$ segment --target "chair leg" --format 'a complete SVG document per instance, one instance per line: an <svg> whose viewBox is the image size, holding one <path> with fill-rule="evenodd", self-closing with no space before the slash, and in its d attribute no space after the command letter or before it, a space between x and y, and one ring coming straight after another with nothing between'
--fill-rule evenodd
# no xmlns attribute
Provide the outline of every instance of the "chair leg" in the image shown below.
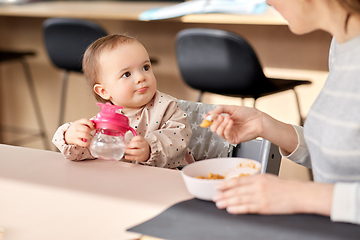
<svg viewBox="0 0 360 240"><path fill-rule="evenodd" d="M69 73L68 71L65 71L63 76L62 83L61 96L60 105L59 122L59 126L61 126L64 122L64 115L65 109L66 97L67 85Z"/></svg>
<svg viewBox="0 0 360 240"><path fill-rule="evenodd" d="M202 91L201 91L198 97L198 100L196 101L201 102L202 97L204 92Z"/></svg>
<svg viewBox="0 0 360 240"><path fill-rule="evenodd" d="M0 144L4 143L3 142L3 135L2 132L3 134L3 129L1 123L2 118L1 111L2 110L0 107ZM1 78L0 80L1 82Z"/></svg>
<svg viewBox="0 0 360 240"><path fill-rule="evenodd" d="M0 144L4 143L3 142L3 138L2 135L3 131L1 125L1 114L0 117ZM0 238L0 240L1 240L1 239Z"/></svg>
<svg viewBox="0 0 360 240"><path fill-rule="evenodd" d="M301 112L299 98L297 92L296 93L295 89L292 89L294 92L296 100L298 110L299 118L300 118L299 122L300 126L303 126L304 122L303 124L303 120Z"/></svg>
<svg viewBox="0 0 360 240"><path fill-rule="evenodd" d="M44 145L45 149L50 150L50 147L47 135L45 126L40 107L39 101L38 101L35 89L34 83L31 76L30 69L25 59L21 59L21 61L24 71L30 93L30 94L35 112L39 128L40 128L40 135L43 140Z"/></svg>
<svg viewBox="0 0 360 240"><path fill-rule="evenodd" d="M314 180L313 175L312 169L308 169L309 176L309 180L312 181Z"/></svg>

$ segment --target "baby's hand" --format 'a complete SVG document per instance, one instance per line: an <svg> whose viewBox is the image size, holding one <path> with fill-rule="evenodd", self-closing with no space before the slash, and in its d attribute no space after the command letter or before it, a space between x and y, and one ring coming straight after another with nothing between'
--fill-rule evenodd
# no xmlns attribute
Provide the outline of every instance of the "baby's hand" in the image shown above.
<svg viewBox="0 0 360 240"><path fill-rule="evenodd" d="M124 157L125 159L135 161L144 162L148 160L150 156L150 146L146 140L141 136L136 136L131 139L130 143L126 144L125 152L126 154Z"/></svg>
<svg viewBox="0 0 360 240"><path fill-rule="evenodd" d="M84 118L76 121L71 124L69 128L65 133L64 137L67 144L73 144L84 147L87 147L89 144L90 135L91 131L95 130L95 128L94 124L91 120L87 119Z"/></svg>

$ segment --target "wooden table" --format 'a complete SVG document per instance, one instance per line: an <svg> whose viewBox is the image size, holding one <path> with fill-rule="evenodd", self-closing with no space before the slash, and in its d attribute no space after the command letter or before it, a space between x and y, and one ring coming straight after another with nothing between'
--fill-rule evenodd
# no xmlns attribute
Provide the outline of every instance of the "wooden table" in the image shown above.
<svg viewBox="0 0 360 240"><path fill-rule="evenodd" d="M0 16L36 17L60 17L83 18L119 20L131 20L138 21L138 18L141 13L152 8L171 6L177 3L155 2L132 2L110 1L89 1L85 2L67 1L51 1L49 2L38 2L22 5L5 5L0 7ZM216 14L218 13L208 14L194 14L172 19L166 19L166 21L173 21L189 23L213 23L236 24L248 24L281 25L287 25L287 22L273 8L269 8L264 14L254 15Z"/></svg>
<svg viewBox="0 0 360 240"><path fill-rule="evenodd" d="M20 5L6 5L0 6L0 17L23 18L21 19L32 18L39 19L53 17L82 18L100 21L106 25L110 32L118 31L125 27L129 34L140 37L140 40L151 50L152 45L158 41L157 37L160 32L162 38L168 42L180 29L192 27L219 28L235 32L240 34L250 41L257 51L264 66L269 67L276 67L299 68L315 70L327 70L327 61L322 61L323 57L327 58L329 45L331 37L326 33L320 31L302 36L297 36L291 33L287 26L287 21L273 8L268 8L263 14L249 15L213 13L207 14L192 14L180 17L168 19L147 22L139 21L139 15L143 12L150 9L171 6L176 3L156 2L91 1L46 1ZM6 38L2 35L0 44L7 44ZM157 50L159 54L162 47L167 46L160 42ZM310 54L314 55L304 61L303 57ZM3 24L12 23L4 18ZM8 44L17 44L10 41ZM294 46L300 47L299 51ZM300 48L301 45L307 48ZM141 28L138 33L137 28ZM149 33L151 38L147 38ZM12 29L3 29L9 31ZM29 21L26 25L30 25ZM2 29L0 26L0 34ZM112 23L116 21L115 25Z"/></svg>
<svg viewBox="0 0 360 240"><path fill-rule="evenodd" d="M5 229L3 236L4 240L65 240L85 240L106 240L135 239L140 237L136 234L126 233L125 229L151 218L175 203L193 198L186 189L179 171L138 165L120 162L97 160L92 160L75 162L65 159L60 153L5 145L0 145L0 227Z"/></svg>

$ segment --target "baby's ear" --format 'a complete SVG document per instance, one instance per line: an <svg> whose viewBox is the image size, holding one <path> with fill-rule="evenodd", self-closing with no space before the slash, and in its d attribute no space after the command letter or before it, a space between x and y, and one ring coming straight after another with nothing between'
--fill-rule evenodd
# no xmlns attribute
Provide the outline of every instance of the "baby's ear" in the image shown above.
<svg viewBox="0 0 360 240"><path fill-rule="evenodd" d="M97 94L102 98L106 100L109 100L110 98L110 96L107 91L104 87L103 85L99 84L95 84L93 88L94 92Z"/></svg>

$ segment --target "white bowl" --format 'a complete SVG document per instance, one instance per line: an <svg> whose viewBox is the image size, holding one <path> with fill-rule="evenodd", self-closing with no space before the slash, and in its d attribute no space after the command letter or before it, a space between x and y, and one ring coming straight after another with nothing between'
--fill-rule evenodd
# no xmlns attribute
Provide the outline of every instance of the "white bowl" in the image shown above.
<svg viewBox="0 0 360 240"><path fill-rule="evenodd" d="M242 173L251 175L259 173L261 170L261 164L257 161L249 159L241 158L217 158L215 159L209 159L196 162L188 165L184 167L181 171L181 173L188 191L195 197L199 199L211 201L215 193L217 193L214 187L216 184L226 180L233 177L235 172L237 176ZM226 179L204 179L196 178L199 176L208 176L209 173L218 174L226 177Z"/></svg>

